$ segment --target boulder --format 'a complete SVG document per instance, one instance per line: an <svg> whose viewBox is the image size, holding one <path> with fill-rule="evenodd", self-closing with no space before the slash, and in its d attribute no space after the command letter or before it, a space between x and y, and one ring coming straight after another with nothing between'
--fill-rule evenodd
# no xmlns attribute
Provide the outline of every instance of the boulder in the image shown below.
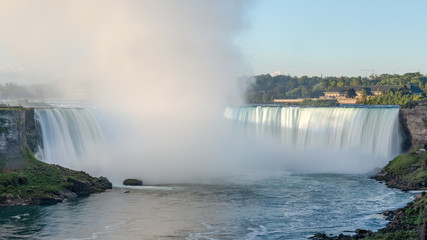
<svg viewBox="0 0 427 240"><path fill-rule="evenodd" d="M48 197L44 197L34 198L33 200L33 204L42 205L51 205L56 204L63 201L63 199L59 197L55 196L52 196Z"/></svg>
<svg viewBox="0 0 427 240"><path fill-rule="evenodd" d="M71 178L68 178L67 181L71 183L72 183L69 190L70 190L75 193L79 196L87 196L91 194L91 190L90 185L91 185L88 181L84 180L79 180Z"/></svg>
<svg viewBox="0 0 427 240"><path fill-rule="evenodd" d="M126 179L125 181L124 179L123 185L137 186L141 186L143 185L143 181L138 179Z"/></svg>
<svg viewBox="0 0 427 240"><path fill-rule="evenodd" d="M105 177L102 176L98 178L98 182L101 187L102 191L105 191L107 189L112 189L112 183Z"/></svg>
<svg viewBox="0 0 427 240"><path fill-rule="evenodd" d="M70 199L78 197L78 195L77 194L73 192L68 190L63 190L65 191L59 191L58 193L61 197L65 198Z"/></svg>

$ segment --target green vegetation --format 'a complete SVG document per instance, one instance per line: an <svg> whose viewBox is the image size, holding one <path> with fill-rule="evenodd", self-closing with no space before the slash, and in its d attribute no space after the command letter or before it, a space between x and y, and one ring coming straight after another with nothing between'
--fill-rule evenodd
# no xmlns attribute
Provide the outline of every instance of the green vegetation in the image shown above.
<svg viewBox="0 0 427 240"><path fill-rule="evenodd" d="M90 176L86 173L81 171L75 171L56 165L48 164L37 160L29 149L26 149L23 159L24 165L21 170L17 171L7 172L0 173L0 204L4 203L6 199L21 199L28 200L28 203L32 204L30 200L38 198L51 198L56 195L60 195L60 191L72 191L73 185L76 181L84 181L95 187L95 189L90 189L91 192L100 192L105 189L100 188L96 188L97 179Z"/></svg>
<svg viewBox="0 0 427 240"><path fill-rule="evenodd" d="M300 77L302 78L296 77L286 76L282 75L274 76L273 77L268 74L264 75L255 76L255 81L249 88L246 96L249 103L263 103L272 102L273 99L280 99L311 98L322 96L325 88L321 85L321 78L315 77L310 78L306 76Z"/></svg>
<svg viewBox="0 0 427 240"><path fill-rule="evenodd" d="M298 102L276 102L273 104L278 105L299 106L318 106L322 107L335 106L339 106L339 104L337 100L335 99L303 99L302 101Z"/></svg>
<svg viewBox="0 0 427 240"><path fill-rule="evenodd" d="M412 231L403 231L387 233L383 233L379 232L374 235L376 236L365 238L367 240L373 239L384 240L413 240L416 235L414 231L414 230Z"/></svg>
<svg viewBox="0 0 427 240"><path fill-rule="evenodd" d="M424 152L416 151L417 150L404 154L398 156L394 159L382 170L382 174L386 176L392 176L397 181L389 181L388 184L393 187L396 187L404 189L408 188L411 189L427 189L427 151ZM382 180L388 180L386 179L379 179Z"/></svg>
<svg viewBox="0 0 427 240"><path fill-rule="evenodd" d="M54 165L50 165L37 160L29 150L27 150L24 159L24 168L18 172L8 172L0 174L0 199L7 194L11 194L15 196L19 196L21 198L27 198L45 196L49 196L49 193L55 193L65 189L72 184L67 182L68 175L59 167Z"/></svg>
<svg viewBox="0 0 427 240"><path fill-rule="evenodd" d="M247 90L246 97L248 103L268 103L273 101L273 99L317 98L324 95L324 92L337 87L351 87L374 86L402 86L407 85L426 93L427 87L427 76L423 75L418 72L415 73L407 73L402 75L394 74L390 74L372 75L368 77L307 77L309 76L295 77L282 75L272 76L268 74L255 76L254 81Z"/></svg>
<svg viewBox="0 0 427 240"><path fill-rule="evenodd" d="M406 87L402 87L402 88L396 90L392 89L388 92L378 96L370 97L362 97L360 101L361 104L369 104L382 105L380 104L389 105L400 105L405 108L412 107L416 105L416 101L426 100L426 93L424 93L420 95L415 95L410 92Z"/></svg>
<svg viewBox="0 0 427 240"><path fill-rule="evenodd" d="M309 99L305 99L298 105L311 106L339 106L339 104L337 100L333 99L323 99L315 100Z"/></svg>
<svg viewBox="0 0 427 240"><path fill-rule="evenodd" d="M4 110L11 111L23 111L26 109L22 106L14 106L10 107L6 106L0 106L0 111Z"/></svg>

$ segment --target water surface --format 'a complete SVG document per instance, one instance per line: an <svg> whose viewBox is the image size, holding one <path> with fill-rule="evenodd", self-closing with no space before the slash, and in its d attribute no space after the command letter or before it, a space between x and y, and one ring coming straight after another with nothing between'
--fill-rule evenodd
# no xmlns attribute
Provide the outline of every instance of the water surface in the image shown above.
<svg viewBox="0 0 427 240"><path fill-rule="evenodd" d="M384 210L402 207L413 198L413 194L387 188L385 185L362 175L314 174L292 174L285 172L231 177L217 185L171 185L134 188L115 188L107 192L51 206L38 206L6 207L0 208L0 239L305 239L317 232L333 233L335 234L360 228L374 230L385 226L386 221L378 214ZM123 193L127 189L131 193Z"/></svg>

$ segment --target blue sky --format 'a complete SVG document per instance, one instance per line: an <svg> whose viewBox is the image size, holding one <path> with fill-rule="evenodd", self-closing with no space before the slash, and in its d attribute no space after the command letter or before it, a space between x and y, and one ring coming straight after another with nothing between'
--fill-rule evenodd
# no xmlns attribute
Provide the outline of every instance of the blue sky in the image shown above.
<svg viewBox="0 0 427 240"><path fill-rule="evenodd" d="M244 56L250 64L254 74L270 73L280 71L285 74L295 75L340 76L344 75L353 76L387 73L401 73L421 71L423 75L427 73L427 1L423 0L400 1L394 0L297 0L266 0L255 2L249 10L249 18L250 26L241 33L236 40L242 51Z"/></svg>

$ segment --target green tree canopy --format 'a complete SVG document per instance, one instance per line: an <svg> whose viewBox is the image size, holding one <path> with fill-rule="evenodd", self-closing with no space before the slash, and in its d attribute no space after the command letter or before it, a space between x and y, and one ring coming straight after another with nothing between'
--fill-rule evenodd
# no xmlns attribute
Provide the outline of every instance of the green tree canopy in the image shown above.
<svg viewBox="0 0 427 240"><path fill-rule="evenodd" d="M346 91L346 95L344 95L348 98L355 98L357 96L356 92L354 88L351 88Z"/></svg>

